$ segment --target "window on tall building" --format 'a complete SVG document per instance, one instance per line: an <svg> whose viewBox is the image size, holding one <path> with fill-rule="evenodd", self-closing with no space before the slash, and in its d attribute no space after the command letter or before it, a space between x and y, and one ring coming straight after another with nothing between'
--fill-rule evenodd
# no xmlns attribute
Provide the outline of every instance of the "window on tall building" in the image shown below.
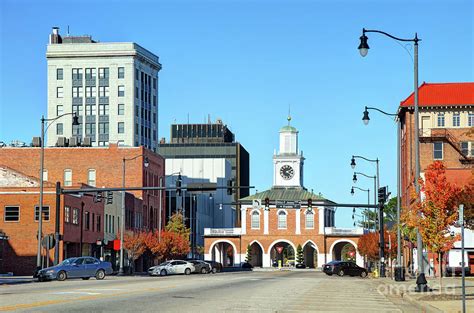
<svg viewBox="0 0 474 313"><path fill-rule="evenodd" d="M5 206L4 217L4 221L7 222L18 222L20 219L20 207L18 206Z"/></svg>
<svg viewBox="0 0 474 313"><path fill-rule="evenodd" d="M96 170L94 169L89 169L88 172L88 177L87 184L90 186L96 186Z"/></svg>
<svg viewBox="0 0 474 313"><path fill-rule="evenodd" d="M56 116L59 116L63 114L64 112L63 105L57 105L56 108Z"/></svg>
<svg viewBox="0 0 474 313"><path fill-rule="evenodd" d="M64 219L65 223L69 223L70 221L70 207L66 206L64 208L65 213L64 211Z"/></svg>
<svg viewBox="0 0 474 313"><path fill-rule="evenodd" d="M90 212L86 211L85 210L84 217L84 229L86 230L90 230Z"/></svg>
<svg viewBox="0 0 474 313"><path fill-rule="evenodd" d="M260 229L260 215L258 211L253 211L251 215L251 229Z"/></svg>
<svg viewBox="0 0 474 313"><path fill-rule="evenodd" d="M94 123L86 123L85 126L85 132L86 136L95 135L96 131L96 124Z"/></svg>
<svg viewBox="0 0 474 313"><path fill-rule="evenodd" d="M82 68L73 68L72 71L72 79L75 80L82 80L82 76L83 72Z"/></svg>
<svg viewBox="0 0 474 313"><path fill-rule="evenodd" d="M473 127L474 125L474 113L468 113L468 125L469 127Z"/></svg>
<svg viewBox="0 0 474 313"><path fill-rule="evenodd" d="M99 134L108 134L109 132L109 123L107 122L102 122L100 123L99 124Z"/></svg>
<svg viewBox="0 0 474 313"><path fill-rule="evenodd" d="M102 79L108 79L109 77L109 68L99 68L99 78Z"/></svg>
<svg viewBox="0 0 474 313"><path fill-rule="evenodd" d="M460 148L463 155L467 156L469 153L469 142L461 142L460 144Z"/></svg>
<svg viewBox="0 0 474 313"><path fill-rule="evenodd" d="M96 97L96 87L94 86L88 86L90 87L85 87L86 93L86 97L90 98L91 97Z"/></svg>
<svg viewBox="0 0 474 313"><path fill-rule="evenodd" d="M443 142L434 142L433 145L433 157L435 160L439 160L443 159Z"/></svg>
<svg viewBox="0 0 474 313"><path fill-rule="evenodd" d="M120 134L124 133L124 122L118 122L118 133Z"/></svg>
<svg viewBox="0 0 474 313"><path fill-rule="evenodd" d="M305 215L305 228L308 229L313 229L314 227L314 213L311 211L307 211Z"/></svg>
<svg viewBox="0 0 474 313"><path fill-rule="evenodd" d="M73 98L83 97L83 87L72 87L72 94Z"/></svg>
<svg viewBox="0 0 474 313"><path fill-rule="evenodd" d="M453 127L459 127L460 125L460 113L454 113L453 116Z"/></svg>
<svg viewBox="0 0 474 313"><path fill-rule="evenodd" d="M124 104L118 104L118 115L124 115Z"/></svg>
<svg viewBox="0 0 474 313"><path fill-rule="evenodd" d="M99 107L99 115L109 115L109 105L107 104L100 104Z"/></svg>
<svg viewBox="0 0 474 313"><path fill-rule="evenodd" d="M49 221L50 219L50 210L49 206L43 206L42 209L42 220L45 221ZM35 206L35 221L38 221L39 215L39 206Z"/></svg>
<svg viewBox="0 0 474 313"><path fill-rule="evenodd" d="M72 222L73 224L78 225L79 223L79 209L77 208L73 208Z"/></svg>
<svg viewBox="0 0 474 313"><path fill-rule="evenodd" d="M101 231L101 216L99 215L97 215L96 226L96 231L99 232Z"/></svg>
<svg viewBox="0 0 474 313"><path fill-rule="evenodd" d="M61 68L59 68L56 70L57 74L56 72L57 76L57 80L63 80L63 69Z"/></svg>
<svg viewBox="0 0 474 313"><path fill-rule="evenodd" d="M437 118L437 126L440 127L444 127L445 125L445 114L443 113L438 113Z"/></svg>
<svg viewBox="0 0 474 313"><path fill-rule="evenodd" d="M285 211L281 211L279 212L278 213L278 229L286 229L287 227L287 215Z"/></svg>
<svg viewBox="0 0 474 313"><path fill-rule="evenodd" d="M72 112L79 116L80 114L81 116L83 112L82 111L82 105L73 105L72 108Z"/></svg>
<svg viewBox="0 0 474 313"><path fill-rule="evenodd" d="M99 87L99 97L109 97L109 87L107 86L103 86Z"/></svg>
<svg viewBox="0 0 474 313"><path fill-rule="evenodd" d="M57 123L56 126L56 134L59 135L63 135L63 124L61 123Z"/></svg>
<svg viewBox="0 0 474 313"><path fill-rule="evenodd" d="M135 87L135 95L136 99L139 99L139 92L138 87Z"/></svg>
<svg viewBox="0 0 474 313"><path fill-rule="evenodd" d="M118 88L118 97L123 97L125 93L125 87L123 85L119 85Z"/></svg>
<svg viewBox="0 0 474 313"><path fill-rule="evenodd" d="M72 186L72 170L70 169L65 169L64 172L64 186Z"/></svg>
<svg viewBox="0 0 474 313"><path fill-rule="evenodd" d="M96 77L96 68L86 68L85 72L86 78L87 79L95 79Z"/></svg>
<svg viewBox="0 0 474 313"><path fill-rule="evenodd" d="M64 94L63 96L63 87L57 87L57 98L63 98Z"/></svg>
<svg viewBox="0 0 474 313"><path fill-rule="evenodd" d="M96 115L96 105L94 104L92 105L86 105L86 115Z"/></svg>
<svg viewBox="0 0 474 313"><path fill-rule="evenodd" d="M156 89L157 89L157 79L155 78L153 78L153 88Z"/></svg>
<svg viewBox="0 0 474 313"><path fill-rule="evenodd" d="M120 79L124 78L124 76L125 72L124 67L118 67L118 78Z"/></svg>

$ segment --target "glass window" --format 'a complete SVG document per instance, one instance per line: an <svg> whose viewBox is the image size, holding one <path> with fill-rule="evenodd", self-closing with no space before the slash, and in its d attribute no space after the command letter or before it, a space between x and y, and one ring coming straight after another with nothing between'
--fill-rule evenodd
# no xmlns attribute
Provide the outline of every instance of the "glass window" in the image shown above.
<svg viewBox="0 0 474 313"><path fill-rule="evenodd" d="M63 114L64 114L64 112L63 105L57 105L56 111L58 112L56 112L57 114L55 115L59 116Z"/></svg>
<svg viewBox="0 0 474 313"><path fill-rule="evenodd" d="M96 185L96 170L94 169L89 169L88 172L88 185L93 186L95 187Z"/></svg>
<svg viewBox="0 0 474 313"><path fill-rule="evenodd" d="M73 87L72 90L72 94L73 98L83 97L83 87Z"/></svg>
<svg viewBox="0 0 474 313"><path fill-rule="evenodd" d="M125 92L125 87L123 85L119 85L118 88L118 95L119 97L123 97Z"/></svg>
<svg viewBox="0 0 474 313"><path fill-rule="evenodd" d="M118 104L118 115L124 115L124 104Z"/></svg>
<svg viewBox="0 0 474 313"><path fill-rule="evenodd" d="M123 132L124 134L124 122L118 122L118 133L122 134Z"/></svg>
<svg viewBox="0 0 474 313"><path fill-rule="evenodd" d="M305 228L308 229L313 229L314 227L314 213L311 211L307 211L305 215Z"/></svg>
<svg viewBox="0 0 474 313"><path fill-rule="evenodd" d="M57 98L63 98L63 87L57 87Z"/></svg>
<svg viewBox="0 0 474 313"><path fill-rule="evenodd" d="M101 231L101 216L99 215L97 215L96 226L96 231L99 232Z"/></svg>
<svg viewBox="0 0 474 313"><path fill-rule="evenodd" d="M42 211L42 220L45 221L49 221L50 219L50 215L49 206L43 206ZM35 221L38 221L39 213L39 206L35 206Z"/></svg>
<svg viewBox="0 0 474 313"><path fill-rule="evenodd" d="M86 115L96 115L96 105L86 105Z"/></svg>
<svg viewBox="0 0 474 313"><path fill-rule="evenodd" d="M138 80L139 78L139 70L137 69L135 69L135 79Z"/></svg>
<svg viewBox="0 0 474 313"><path fill-rule="evenodd" d="M251 217L251 229L260 229L260 216L259 212L255 211L253 211Z"/></svg>
<svg viewBox="0 0 474 313"><path fill-rule="evenodd" d="M443 142L434 142L433 145L433 157L435 160L439 159L443 159Z"/></svg>
<svg viewBox="0 0 474 313"><path fill-rule="evenodd" d="M459 127L460 125L460 113L454 113L453 116L453 127Z"/></svg>
<svg viewBox="0 0 474 313"><path fill-rule="evenodd" d="M58 68L57 71L57 80L63 80L63 70L62 68Z"/></svg>
<svg viewBox="0 0 474 313"><path fill-rule="evenodd" d="M468 113L468 126L470 127L474 126L474 113Z"/></svg>
<svg viewBox="0 0 474 313"><path fill-rule="evenodd" d="M124 78L124 67L118 67L118 77L119 79Z"/></svg>
<svg viewBox="0 0 474 313"><path fill-rule="evenodd" d="M109 113L109 105L107 104L102 104L100 105L99 106L99 115L108 115Z"/></svg>
<svg viewBox="0 0 474 313"><path fill-rule="evenodd" d="M438 113L437 120L437 126L440 127L444 127L445 125L445 117L444 113Z"/></svg>
<svg viewBox="0 0 474 313"><path fill-rule="evenodd" d="M73 208L73 212L72 221L73 224L78 225L79 223L79 209L77 208Z"/></svg>
<svg viewBox="0 0 474 313"><path fill-rule="evenodd" d="M75 113L79 116L80 115L82 115L82 105L73 105L72 108L73 113Z"/></svg>
<svg viewBox="0 0 474 313"><path fill-rule="evenodd" d="M109 68L99 68L99 78L102 79L108 79L109 77Z"/></svg>
<svg viewBox="0 0 474 313"><path fill-rule="evenodd" d="M86 89L86 97L96 97L96 87L94 86L88 86L90 87L85 87Z"/></svg>
<svg viewBox="0 0 474 313"><path fill-rule="evenodd" d="M83 71L82 68L73 68L72 71L72 79L75 80L82 80L82 75Z"/></svg>
<svg viewBox="0 0 474 313"><path fill-rule="evenodd" d="M278 229L286 229L287 227L287 216L286 212L282 211L281 210L278 214Z"/></svg>
<svg viewBox="0 0 474 313"><path fill-rule="evenodd" d="M64 219L66 223L69 223L70 221L70 207L66 206L64 208L65 212L64 213Z"/></svg>
<svg viewBox="0 0 474 313"><path fill-rule="evenodd" d="M156 89L157 87L157 79L155 78L153 78L153 88Z"/></svg>
<svg viewBox="0 0 474 313"><path fill-rule="evenodd" d="M5 206L4 217L4 221L7 222L15 222L19 221L20 217L20 207L18 206Z"/></svg>
<svg viewBox="0 0 474 313"><path fill-rule="evenodd" d="M72 170L68 169L65 169L64 172L64 186L72 186Z"/></svg>
<svg viewBox="0 0 474 313"><path fill-rule="evenodd" d="M96 68L86 68L85 72L86 78L87 79L95 79L96 77Z"/></svg>
<svg viewBox="0 0 474 313"><path fill-rule="evenodd" d="M99 123L99 134L108 134L109 132L109 123L105 122L106 123Z"/></svg>
<svg viewBox="0 0 474 313"><path fill-rule="evenodd" d="M99 97L109 97L109 87L107 86L103 86L99 87Z"/></svg>
<svg viewBox="0 0 474 313"><path fill-rule="evenodd" d="M462 154L467 156L469 152L469 143L467 142L461 142L460 145L461 150Z"/></svg>
<svg viewBox="0 0 474 313"><path fill-rule="evenodd" d="M56 128L56 134L59 135L63 135L63 124L61 123L57 123L56 126L57 130Z"/></svg>
<svg viewBox="0 0 474 313"><path fill-rule="evenodd" d="M84 214L84 228L85 230L89 230L90 228L90 214L87 210Z"/></svg>

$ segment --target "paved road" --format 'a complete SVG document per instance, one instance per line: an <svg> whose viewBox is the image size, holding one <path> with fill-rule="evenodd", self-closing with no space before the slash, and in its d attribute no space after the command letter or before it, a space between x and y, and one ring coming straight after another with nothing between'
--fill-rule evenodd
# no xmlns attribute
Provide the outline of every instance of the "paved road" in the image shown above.
<svg viewBox="0 0 474 313"><path fill-rule="evenodd" d="M90 280L68 280L64 282L50 282L0 286L0 311L16 310L26 312L191 312L306 312L310 311L357 312L418 312L418 309L406 303L394 303L378 292L372 280L348 277L330 277L318 272L277 271L275 272L244 272L201 275L157 277L107 277L104 281Z"/></svg>

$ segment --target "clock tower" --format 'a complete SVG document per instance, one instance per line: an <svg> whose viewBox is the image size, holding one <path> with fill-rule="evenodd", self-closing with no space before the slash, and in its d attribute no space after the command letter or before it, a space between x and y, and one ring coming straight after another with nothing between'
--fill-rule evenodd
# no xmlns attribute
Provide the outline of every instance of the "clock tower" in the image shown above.
<svg viewBox="0 0 474 313"><path fill-rule="evenodd" d="M304 158L302 154L298 152L298 132L296 128L290 125L291 120L291 116L288 116L288 125L283 127L279 131L280 135L279 152L273 156L274 174L273 187L303 187L303 172Z"/></svg>

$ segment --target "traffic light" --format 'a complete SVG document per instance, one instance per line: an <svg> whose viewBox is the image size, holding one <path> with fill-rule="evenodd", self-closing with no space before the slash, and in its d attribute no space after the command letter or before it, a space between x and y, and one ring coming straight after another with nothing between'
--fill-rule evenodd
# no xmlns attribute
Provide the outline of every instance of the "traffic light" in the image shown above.
<svg viewBox="0 0 474 313"><path fill-rule="evenodd" d="M178 178L176 182L176 192L177 196L181 196L181 185L182 181L181 174L180 175L179 173Z"/></svg>
<svg viewBox="0 0 474 313"><path fill-rule="evenodd" d="M232 195L233 193L233 180L228 180L227 183L227 195Z"/></svg>
<svg viewBox="0 0 474 313"><path fill-rule="evenodd" d="M308 211L312 211L312 198L309 198L308 201Z"/></svg>
<svg viewBox="0 0 474 313"><path fill-rule="evenodd" d="M111 191L107 191L106 205L107 204L113 204L113 192Z"/></svg>
<svg viewBox="0 0 474 313"><path fill-rule="evenodd" d="M387 198L387 192L386 194L387 187L383 186L385 187L380 187L378 190L378 202L383 204L384 203L386 202Z"/></svg>
<svg viewBox="0 0 474 313"><path fill-rule="evenodd" d="M268 198L269 197L265 198L265 210L269 210L270 203L270 199Z"/></svg>
<svg viewBox="0 0 474 313"><path fill-rule="evenodd" d="M102 201L102 192L97 192L94 196L94 202L97 203Z"/></svg>

